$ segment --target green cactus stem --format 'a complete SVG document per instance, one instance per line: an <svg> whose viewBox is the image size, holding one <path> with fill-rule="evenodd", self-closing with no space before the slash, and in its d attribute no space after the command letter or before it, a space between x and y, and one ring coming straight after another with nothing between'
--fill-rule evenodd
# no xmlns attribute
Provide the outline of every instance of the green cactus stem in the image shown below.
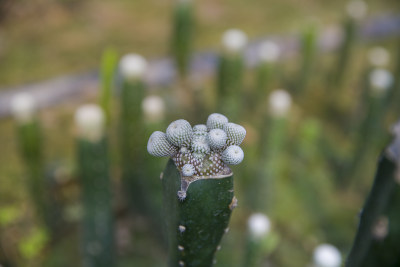
<svg viewBox="0 0 400 267"><path fill-rule="evenodd" d="M237 165L244 159L244 153L239 146L245 138L246 131L242 126L230 122L223 114L213 113L208 118L206 124L200 124L193 127L184 119L174 121L167 127L166 132L156 131L150 136L147 146L149 154L159 157L169 156L170 159L165 170L161 175L163 189L164 209L164 215L166 224L169 249L169 266L211 266L214 261L214 254L219 248L220 241L227 228L231 213L238 203L233 190L233 174L228 165Z"/></svg>
<svg viewBox="0 0 400 267"><path fill-rule="evenodd" d="M301 36L301 53L302 57L299 75L298 80L296 87L296 92L299 96L306 91L309 85L309 82L314 68L315 58L317 50L317 40L318 36L316 24L312 24L305 28Z"/></svg>
<svg viewBox="0 0 400 267"><path fill-rule="evenodd" d="M76 114L76 119L80 133L77 142L77 147L78 171L81 184L81 191L83 207L82 230L82 262L83 266L88 267L114 266L114 239L113 222L112 201L111 184L109 172L109 165L107 139L104 135L104 118L101 110L98 106L90 105L79 108Z"/></svg>
<svg viewBox="0 0 400 267"><path fill-rule="evenodd" d="M357 233L354 240L352 248L347 260L346 266L356 267L361 266L365 267L374 266L398 266L400 263L400 254L397 252L400 245L400 228L399 230L400 220L398 209L400 202L400 196L398 172L400 159L399 158L400 153L399 124L397 124L394 129L396 137L393 143L385 149L380 158L378 164L373 185L362 210Z"/></svg>
<svg viewBox="0 0 400 267"><path fill-rule="evenodd" d="M191 0L179 0L176 4L174 9L173 20L173 28L171 48L176 64L178 71L181 77L185 77L188 72L188 67L190 62L190 58L192 50L194 28L193 5Z"/></svg>
<svg viewBox="0 0 400 267"><path fill-rule="evenodd" d="M117 64L118 55L115 49L110 47L105 49L102 55L101 62L101 67L100 71L101 77L101 86L100 99L99 103L103 110L106 118L106 123L108 124L110 123L111 111L112 89L113 80Z"/></svg>
<svg viewBox="0 0 400 267"><path fill-rule="evenodd" d="M215 252L219 249L219 244L223 236L228 230L228 224L233 209L236 205L236 200L233 189L233 174L229 169L222 175L205 178L196 179L182 176L173 161L170 159L162 176L162 180L164 197L164 209L167 227L169 254L169 266L212 266Z"/></svg>

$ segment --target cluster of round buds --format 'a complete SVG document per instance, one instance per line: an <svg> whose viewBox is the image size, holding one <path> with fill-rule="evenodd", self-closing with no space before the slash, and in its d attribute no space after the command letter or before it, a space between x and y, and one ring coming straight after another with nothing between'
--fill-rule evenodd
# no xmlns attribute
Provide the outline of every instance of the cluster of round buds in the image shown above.
<svg viewBox="0 0 400 267"><path fill-rule="evenodd" d="M147 149L151 155L160 157L167 156L172 158L183 176L214 176L222 173L226 165L237 165L243 160L244 156L243 150L239 146L245 138L246 130L242 126L228 121L228 118L221 114L213 113L208 118L206 124L199 124L192 127L188 121L182 119L172 122L167 128L166 133L158 131L154 132L150 137L148 142Z"/></svg>

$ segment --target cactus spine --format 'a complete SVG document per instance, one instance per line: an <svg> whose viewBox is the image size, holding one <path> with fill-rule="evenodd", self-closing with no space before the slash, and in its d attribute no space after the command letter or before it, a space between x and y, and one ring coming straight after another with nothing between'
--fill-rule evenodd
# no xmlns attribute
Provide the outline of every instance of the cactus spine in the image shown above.
<svg viewBox="0 0 400 267"><path fill-rule="evenodd" d="M397 266L400 262L400 257L398 251L400 244L400 232L398 226L400 223L400 218L398 214L398 208L400 201L399 179L398 175L400 144L400 140L399 123L394 128L395 140L385 150L382 154L379 160L372 188L367 198L361 213L357 233L355 237L351 251L346 262L346 266L356 267L361 266Z"/></svg>
<svg viewBox="0 0 400 267"><path fill-rule="evenodd" d="M193 5L191 0L178 0L175 6L173 17L172 49L173 56L174 56L177 67L179 74L183 77L187 75L189 65L192 48L194 26L193 9Z"/></svg>
<svg viewBox="0 0 400 267"><path fill-rule="evenodd" d="M192 127L187 121L182 119L172 122L168 127L165 133L158 131L154 132L149 138L147 149L151 155L160 157L165 156L171 157L164 172L161 176L163 188L164 214L167 229L169 250L169 266L211 266L214 261L214 254L219 248L219 244L223 234L227 232L229 220L232 210L238 205L233 189L233 173L227 165L237 165L243 160L244 155L242 150L239 146L245 137L247 131L241 126L233 123L229 123L227 118L221 114L215 113L208 116L207 125L202 124Z"/></svg>
<svg viewBox="0 0 400 267"><path fill-rule="evenodd" d="M83 266L87 267L114 266L114 240L111 185L109 171L107 141L104 135L104 119L102 111L97 105L86 105L77 110L75 118L79 134L77 142L78 162L79 175L82 187L82 199L84 211L82 221L82 244Z"/></svg>

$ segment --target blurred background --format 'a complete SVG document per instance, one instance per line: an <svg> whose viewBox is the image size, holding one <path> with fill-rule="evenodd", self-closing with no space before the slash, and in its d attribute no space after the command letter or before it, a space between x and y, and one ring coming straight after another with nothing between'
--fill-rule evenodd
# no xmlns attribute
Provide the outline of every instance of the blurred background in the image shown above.
<svg viewBox="0 0 400 267"><path fill-rule="evenodd" d="M160 175L168 159L149 156L145 149L150 133L156 130L164 131L171 121L184 118L192 124L205 123L209 113L222 112L232 121L246 127L247 135L243 145L246 160L234 169L236 195L240 203L231 217L230 232L223 239L216 266L246 266L247 219L254 212L266 213L271 223L270 240L258 257L259 266L313 266L313 250L320 244L329 243L337 247L344 259L348 255L357 227L357 215L370 189L379 154L390 140L390 128L400 116L400 2L394 0L372 1L341 1L292 0L268 1L252 0L154 1L0 0L0 266L80 266L82 262L82 223L85 219L84 196L87 192L78 157L82 136L73 119L76 109L86 103L100 104L106 116L103 138L107 140L105 156L109 172L114 236L115 266L165 266L167 258L161 220L162 196ZM141 54L147 60L146 71L129 77L118 62L127 53ZM22 92L29 93L29 112L34 112L21 120L15 98ZM237 37L221 37L231 28L241 29L247 36L241 45ZM187 17L179 20L180 5L191 5ZM124 87L144 91L133 96L124 95ZM129 106L136 110L129 114ZM44 203L38 196L46 196ZM130 125L126 131L122 125Z"/></svg>

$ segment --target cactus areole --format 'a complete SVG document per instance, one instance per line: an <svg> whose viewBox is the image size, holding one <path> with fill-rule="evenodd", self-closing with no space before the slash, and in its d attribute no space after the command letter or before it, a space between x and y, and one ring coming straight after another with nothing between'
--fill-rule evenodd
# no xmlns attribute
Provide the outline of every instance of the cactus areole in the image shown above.
<svg viewBox="0 0 400 267"><path fill-rule="evenodd" d="M223 235L228 232L228 225L231 213L237 204L233 189L233 174L228 165L235 165L240 163L244 158L243 150L239 147L247 132L242 126L232 123L222 114L214 113L209 116L206 124L192 126L185 120L178 120L171 123L165 133L157 131L150 136L147 147L149 154L156 156L169 156L170 160L161 176L163 187L165 217L168 237L169 253L169 266L210 266L215 263L214 256L215 252L220 249L220 241Z"/></svg>

